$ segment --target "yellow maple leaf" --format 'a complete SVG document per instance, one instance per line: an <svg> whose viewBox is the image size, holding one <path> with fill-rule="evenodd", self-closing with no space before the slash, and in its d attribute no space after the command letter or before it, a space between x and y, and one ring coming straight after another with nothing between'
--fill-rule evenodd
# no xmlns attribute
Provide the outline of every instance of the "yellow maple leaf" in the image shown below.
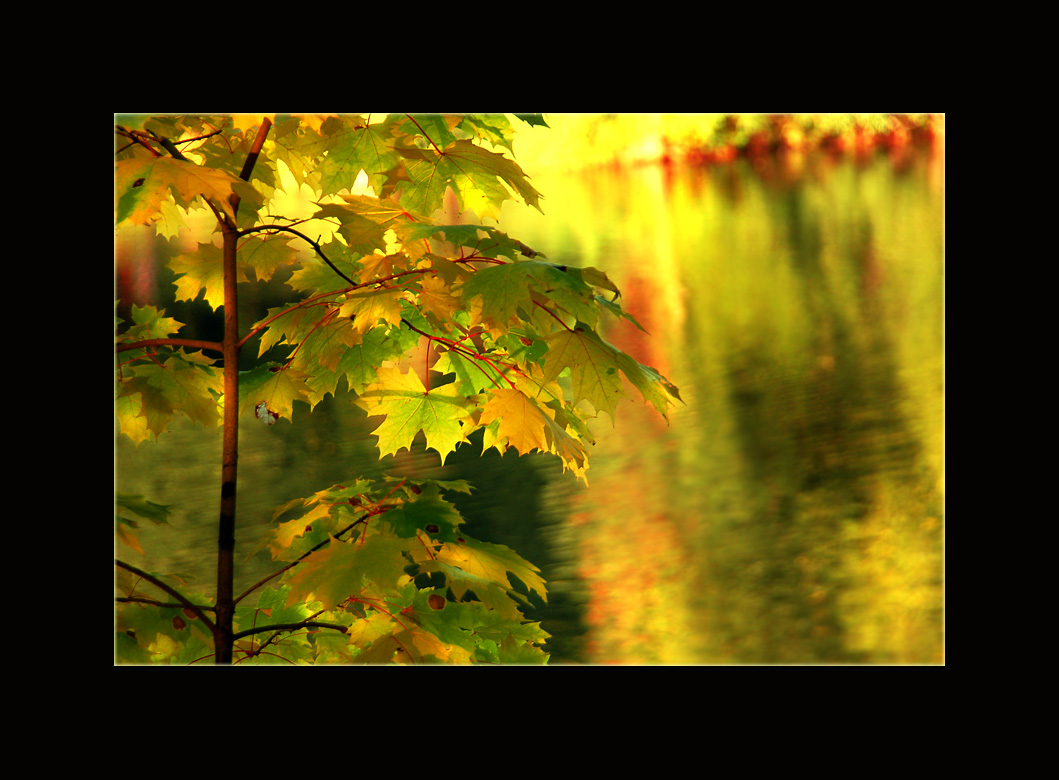
<svg viewBox="0 0 1059 780"><path fill-rule="evenodd" d="M500 421L497 437L524 455L536 448L543 452L549 451L545 432L545 425L549 417L548 410L543 409L533 400L516 388L490 388L488 392L493 396L483 407L480 423L484 426L496 419Z"/></svg>
<svg viewBox="0 0 1059 780"><path fill-rule="evenodd" d="M427 275L422 278L418 298L420 309L426 313L435 314L443 323L452 320L455 313L461 306L460 299L455 296L443 279L435 275Z"/></svg>
<svg viewBox="0 0 1059 780"><path fill-rule="evenodd" d="M339 317L353 317L353 331L364 334L381 320L393 325L398 325L401 320L400 301L406 298L407 292L401 289L379 288L381 289L362 290L349 294L346 301L340 306Z"/></svg>

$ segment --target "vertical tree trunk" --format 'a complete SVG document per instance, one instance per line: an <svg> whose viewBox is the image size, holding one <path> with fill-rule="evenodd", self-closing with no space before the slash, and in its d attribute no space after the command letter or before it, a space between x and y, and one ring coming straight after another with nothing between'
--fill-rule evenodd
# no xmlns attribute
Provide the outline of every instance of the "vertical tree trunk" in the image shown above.
<svg viewBox="0 0 1059 780"><path fill-rule="evenodd" d="M218 542L216 621L214 635L216 664L230 664L232 660L234 599L234 558L239 409L238 396L238 372L239 340L236 266L238 234L234 223L223 226L224 339L222 343L224 360L224 420L221 499Z"/></svg>
<svg viewBox="0 0 1059 780"><path fill-rule="evenodd" d="M235 218L239 205L239 197L233 193L230 197L233 215L222 222L223 250L224 333L222 345L224 364L224 418L221 498L218 541L216 617L214 633L215 664L231 664L233 660L234 562L239 410L239 350L237 255L239 233ZM244 163L240 178L248 182L272 122L266 117L260 126L251 151Z"/></svg>

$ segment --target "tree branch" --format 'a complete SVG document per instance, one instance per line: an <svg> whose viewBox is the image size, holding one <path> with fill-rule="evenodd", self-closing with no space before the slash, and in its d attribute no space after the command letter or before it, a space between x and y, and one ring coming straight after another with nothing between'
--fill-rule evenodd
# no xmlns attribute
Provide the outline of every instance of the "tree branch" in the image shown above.
<svg viewBox="0 0 1059 780"><path fill-rule="evenodd" d="M145 148L155 157L162 156L143 138L141 134L135 131L130 131L121 126L115 125L117 134L129 138L133 143L141 145ZM124 151L127 146L118 151Z"/></svg>
<svg viewBox="0 0 1059 780"><path fill-rule="evenodd" d="M123 344L116 345L116 352L120 352L152 346L182 346L191 348L204 349L223 353L222 344L217 342L187 339L171 338L158 338Z"/></svg>
<svg viewBox="0 0 1059 780"><path fill-rule="evenodd" d="M250 177L273 121L266 117L262 121L250 152L245 161L239 177L245 181L249 182ZM233 209L233 213L237 213L240 201L240 197L234 192L228 197Z"/></svg>
<svg viewBox="0 0 1059 780"><path fill-rule="evenodd" d="M331 628L344 633L348 633L348 627L336 624L314 621L307 621L299 623L280 624L258 627L249 629L237 633L233 635L233 641L255 634L270 631L275 631L296 630L309 627Z"/></svg>
<svg viewBox="0 0 1059 780"><path fill-rule="evenodd" d="M293 234L307 242L332 270L351 285L356 286L357 283L352 280L336 267L327 257L323 252L319 243L313 240L303 233L295 229L290 227L271 224L251 227L240 231L238 235L240 237L254 232L258 232L270 230L288 232Z"/></svg>
<svg viewBox="0 0 1059 780"><path fill-rule="evenodd" d="M196 614L212 632L215 627L213 621L206 615L203 609L192 603L178 591L150 574L116 558L114 564L135 574L154 585L175 598L184 606Z"/></svg>
<svg viewBox="0 0 1059 780"><path fill-rule="evenodd" d="M306 552L293 562L271 574L253 585L240 595L233 600L236 605L245 597L272 579L295 566L311 554L320 549L329 543L330 538L318 544ZM339 539L346 533L357 525L365 522L371 514L370 512L363 515L334 536L335 539Z"/></svg>
<svg viewBox="0 0 1059 780"><path fill-rule="evenodd" d="M119 603L141 603L159 607L170 608L184 608L183 603L164 602L147 597L115 597L115 601ZM195 605L200 609L206 611L215 611L215 607L207 605Z"/></svg>
<svg viewBox="0 0 1059 780"><path fill-rule="evenodd" d="M240 341L238 345L240 348L255 335L277 319L296 309L314 302L322 298L347 292L348 288L318 294L297 303L289 307L260 323L254 328L249 331Z"/></svg>
<svg viewBox="0 0 1059 780"><path fill-rule="evenodd" d="M437 152L439 155L443 155L444 153L434 142L431 138L415 119L411 114L404 115L414 124Z"/></svg>

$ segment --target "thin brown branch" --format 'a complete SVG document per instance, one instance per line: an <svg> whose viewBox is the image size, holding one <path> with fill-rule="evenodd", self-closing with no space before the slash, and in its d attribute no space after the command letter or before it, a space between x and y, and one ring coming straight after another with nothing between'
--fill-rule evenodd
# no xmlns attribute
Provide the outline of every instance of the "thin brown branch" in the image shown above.
<svg viewBox="0 0 1059 780"><path fill-rule="evenodd" d="M116 133L130 139L133 143L141 145L145 148L155 157L161 157L160 153L152 147L150 143L137 131L130 131L123 127L116 125ZM121 151L129 147L124 147Z"/></svg>
<svg viewBox="0 0 1059 780"><path fill-rule="evenodd" d="M343 633L347 633L348 627L336 624L314 621L307 621L299 623L279 624L252 628L234 634L233 641L255 634L271 631L278 631L297 630L309 627L329 628L337 630ZM262 649L266 645L261 645Z"/></svg>
<svg viewBox="0 0 1059 780"><path fill-rule="evenodd" d="M434 142L426 132L419 124L412 115L406 113L406 116L419 130L437 152L439 155L443 155L444 153Z"/></svg>
<svg viewBox="0 0 1059 780"><path fill-rule="evenodd" d="M450 339L429 334L416 327L406 319L402 318L401 322L414 332L418 333L428 339L445 345L452 351L475 361L474 365L497 387L502 387L479 363L486 363L505 380L511 388L517 387L500 367L490 358L481 353L475 352ZM507 368L517 370L513 365Z"/></svg>
<svg viewBox="0 0 1059 780"><path fill-rule="evenodd" d="M153 606L168 608L184 608L184 603L164 602L147 597L115 597L115 601L119 603L141 603ZM215 607L208 605L196 605L200 610L215 612Z"/></svg>
<svg viewBox="0 0 1059 780"><path fill-rule="evenodd" d="M268 133L272 125L271 120L265 116L259 128L250 152L245 161L239 177L248 183L253 170ZM238 208L240 203L240 198L234 191L229 197L229 201L232 206L233 214L238 212Z"/></svg>
<svg viewBox="0 0 1059 780"><path fill-rule="evenodd" d="M319 243L313 240L303 233L290 227L271 224L251 227L243 230L238 233L239 237L255 232L272 230L292 233L307 242L332 270L351 285L356 286L357 283L352 280L336 267L332 261L325 255Z"/></svg>
<svg viewBox="0 0 1059 780"><path fill-rule="evenodd" d="M223 351L221 343L217 342L187 339L171 338L158 338L129 343L120 344L116 346L116 352L121 352L153 346L182 346L197 349L204 349L219 352Z"/></svg>
<svg viewBox="0 0 1059 780"><path fill-rule="evenodd" d="M205 614L204 610L191 602L178 591L152 575L116 558L114 564L139 576L175 598L184 606L196 614L212 632L215 628L214 622Z"/></svg>
<svg viewBox="0 0 1059 780"><path fill-rule="evenodd" d="M238 345L240 348L255 335L264 329L275 320L301 307L314 302L322 298L347 292L350 288L342 288L343 289L318 294L297 303L283 310L263 321L251 330L239 341Z"/></svg>
<svg viewBox="0 0 1059 780"><path fill-rule="evenodd" d="M293 562L271 574L253 585L234 600L236 605L244 598L255 590L281 574L295 566L311 554L329 543L330 539L321 542L306 552ZM366 522L371 513L366 513L335 535L334 539L339 539L346 533L359 524Z"/></svg>

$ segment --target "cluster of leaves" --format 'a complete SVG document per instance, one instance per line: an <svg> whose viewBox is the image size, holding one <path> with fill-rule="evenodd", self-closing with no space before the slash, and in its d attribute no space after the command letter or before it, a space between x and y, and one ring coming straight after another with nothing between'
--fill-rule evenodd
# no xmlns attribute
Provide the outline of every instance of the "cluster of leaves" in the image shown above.
<svg viewBox="0 0 1059 780"><path fill-rule="evenodd" d="M161 235L176 236L192 208L206 207L239 229L239 281L268 280L282 267L297 267L288 281L295 298L252 325L239 344L259 335L259 364L239 375L239 410L268 422L291 417L295 400L314 406L345 383L359 405L380 421L374 431L382 456L410 447L419 435L443 460L473 432L483 428L485 449L552 452L582 480L588 467L589 420L604 411L613 419L616 403L626 392L622 377L664 416L679 394L662 375L606 342L597 331L602 318L618 317L640 325L621 307L619 290L598 269L558 266L493 226L468 223L468 214L497 221L504 200L516 198L539 209L539 196L512 157L514 130L504 115L278 117L248 183L238 176L256 134L223 117L132 118L119 126L115 184L116 222L154 225ZM394 528L374 522L355 532L355 543L337 537L303 561L288 585L282 610L305 609L313 596L330 615L355 590L368 633L409 609L440 627L442 613L467 628L485 608L511 618L496 590L503 565L543 595L543 582L507 553L458 537L451 514L432 489L389 515ZM222 422L223 384L215 361L179 342L180 324L151 306L132 309L132 323L118 323L117 414L121 431L137 442L158 437L176 412L212 427ZM194 251L171 258L179 299L194 300L200 293L214 309L224 302L220 245L210 236ZM312 225L329 227L329 237L307 235L307 221L270 213L281 164L296 186L316 194ZM286 530L289 554L319 543L319 533L333 533L338 523L321 523L325 508L371 494L335 488L305 504L313 532ZM384 575L385 564L401 568L410 558L425 573L442 574L457 600L443 610L420 610L439 594ZM351 572L365 572L390 590L360 592ZM452 642L476 660L501 651ZM473 589L478 607L460 601L476 576L492 584ZM443 219L446 196L455 197L462 219ZM364 659L352 641L335 658ZM282 363L264 358L278 345L289 351ZM512 634L504 653L521 653L520 634ZM367 188L352 194L357 175L366 176ZM428 524L446 531L426 539ZM543 125L537 115L522 120Z"/></svg>
<svg viewBox="0 0 1059 780"><path fill-rule="evenodd" d="M234 623L236 663L271 663L280 659L293 663L544 663L548 657L541 647L548 635L537 623L524 620L520 610L532 589L546 601L546 588L538 569L504 546L472 539L461 528L463 518L441 491L471 492L465 481L395 479L378 482L360 480L330 488L279 507L273 516L278 522L263 542L276 560L287 564L238 599ZM193 663L212 656L211 634L192 609L168 615L158 608L163 596L143 580L125 571L118 583L125 593L119 613L119 657L127 661ZM136 497L121 497L121 505L135 511L159 511ZM187 595L186 582L166 577ZM244 597L259 591L256 601ZM195 594L208 605L207 594Z"/></svg>

